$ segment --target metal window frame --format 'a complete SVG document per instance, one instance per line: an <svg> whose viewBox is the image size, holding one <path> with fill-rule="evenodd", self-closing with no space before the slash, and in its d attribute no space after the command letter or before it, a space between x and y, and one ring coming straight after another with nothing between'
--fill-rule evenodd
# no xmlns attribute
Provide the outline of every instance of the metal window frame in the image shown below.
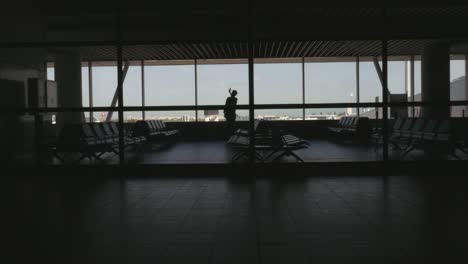
<svg viewBox="0 0 468 264"><path fill-rule="evenodd" d="M90 61L88 61L88 87L89 97L88 95L89 106L91 107L95 106L93 104L93 81L92 66L92 62ZM94 122L94 113L95 112L91 111L89 113L90 118L90 122Z"/></svg>
<svg viewBox="0 0 468 264"><path fill-rule="evenodd" d="M305 59L303 56L302 61L302 104L305 105ZM304 107L303 106L302 110L303 118L302 116L303 120L305 120L306 114L306 108Z"/></svg>
<svg viewBox="0 0 468 264"><path fill-rule="evenodd" d="M194 91L195 97L195 107L198 108L198 63L197 59L194 59L194 85L195 93ZM195 122L198 122L198 110L195 110Z"/></svg>
<svg viewBox="0 0 468 264"><path fill-rule="evenodd" d="M356 103L360 104L360 60L359 56L356 56L356 67L355 65L356 70L356 74L355 78L356 82ZM357 117L360 117L360 107L357 107L356 110Z"/></svg>

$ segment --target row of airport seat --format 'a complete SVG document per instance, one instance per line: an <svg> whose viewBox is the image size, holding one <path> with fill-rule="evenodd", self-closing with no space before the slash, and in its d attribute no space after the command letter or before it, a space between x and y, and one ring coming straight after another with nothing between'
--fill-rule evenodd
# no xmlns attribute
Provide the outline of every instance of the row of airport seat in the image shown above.
<svg viewBox="0 0 468 264"><path fill-rule="evenodd" d="M261 120L255 120L253 133L255 138L254 153L256 159L262 162L264 162L268 160L276 154L278 154L271 161L277 161L284 156L292 156L299 162L304 162L302 158L293 151L308 147L308 142L294 135L283 133L281 130L272 128L267 121ZM250 139L248 130L243 130L237 129L228 140L227 143L238 150L233 156L231 160L235 161L243 157L248 156L248 151L250 147ZM264 157L260 151L266 151L270 153Z"/></svg>
<svg viewBox="0 0 468 264"><path fill-rule="evenodd" d="M63 155L70 152L81 153L79 160L86 158L92 159L92 158L100 160L100 158L103 154L111 152L117 154L119 150L119 128L117 123L113 122L105 122L101 123L93 123L71 124L65 125L60 132L58 141L56 146L52 148L53 155L63 161ZM133 146L146 141L146 137L134 136L132 132L124 128L122 129L123 133L123 146L126 147Z"/></svg>
<svg viewBox="0 0 468 264"><path fill-rule="evenodd" d="M175 136L179 134L179 130L177 129L169 129L166 125L164 121L158 120L139 120L141 121L137 121L133 130L135 134L135 135L142 136L148 139L150 138L157 137L170 137Z"/></svg>
<svg viewBox="0 0 468 264"><path fill-rule="evenodd" d="M466 153L467 131L466 121L461 123L459 121L457 126L455 127L454 120L448 119L440 119L410 118L397 118L393 123L390 129L389 138L389 143L393 148L401 151L401 157L404 158L407 154L416 149L426 149L430 148L434 151L449 154L457 158L455 151L457 149ZM383 138L380 134L379 138Z"/></svg>
<svg viewBox="0 0 468 264"><path fill-rule="evenodd" d="M335 135L339 135L347 137L352 136L357 136L365 138L369 135L370 125L368 117L351 117L347 116L341 118L338 123L334 126L328 126L328 131Z"/></svg>

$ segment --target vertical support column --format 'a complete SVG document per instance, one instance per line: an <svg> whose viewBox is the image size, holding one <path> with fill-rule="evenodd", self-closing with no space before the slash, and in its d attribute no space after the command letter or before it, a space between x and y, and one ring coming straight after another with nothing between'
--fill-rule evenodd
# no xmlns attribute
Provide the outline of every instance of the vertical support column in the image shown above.
<svg viewBox="0 0 468 264"><path fill-rule="evenodd" d="M450 117L450 107L448 104L450 100L450 66L449 43L445 41L440 41L438 42L434 42L425 46L423 50L421 63L422 83L422 101L425 103L429 103L429 105L423 107L422 110L423 117L428 118L435 118L442 119Z"/></svg>
<svg viewBox="0 0 468 264"><path fill-rule="evenodd" d="M409 88L409 76L408 72L409 68L408 63L410 62L406 60L404 62L404 72L405 86L405 90L406 96L407 98L410 93Z"/></svg>
<svg viewBox="0 0 468 264"><path fill-rule="evenodd" d="M255 164L255 146L254 123L254 63L254 48L255 46L253 18L253 0L249 0L248 3L248 66L249 88L249 160L251 164Z"/></svg>
<svg viewBox="0 0 468 264"><path fill-rule="evenodd" d="M466 55L465 56L465 93L464 100L467 101L468 101L468 54ZM468 106L464 106L464 116L465 118L468 113Z"/></svg>
<svg viewBox="0 0 468 264"><path fill-rule="evenodd" d="M56 53L55 70L55 79L57 83L58 103L58 107L73 108L81 108L82 106L81 60L78 51L74 49L65 49ZM59 129L65 124L82 123L82 112L60 112L57 116L57 122Z"/></svg>
<svg viewBox="0 0 468 264"><path fill-rule="evenodd" d="M122 60L123 60L122 56L123 56L122 46L120 41L117 46L117 66L118 68L117 73L118 83L117 87L118 101L118 105L119 139L119 161L120 165L123 165L125 161L124 150L124 126L123 107L124 103L123 98L123 87L124 75L122 66L123 66Z"/></svg>
<svg viewBox="0 0 468 264"><path fill-rule="evenodd" d="M305 88L305 59L303 56L302 61L302 102L303 106L302 108L303 120L305 120Z"/></svg>
<svg viewBox="0 0 468 264"><path fill-rule="evenodd" d="M382 95L383 101L382 110L383 116L382 114L383 130L383 144L382 148L383 154L383 162L388 161L388 138L389 140L388 133L388 98L389 94L388 89L388 59L387 54L388 46L388 42L385 38L382 42Z"/></svg>
<svg viewBox="0 0 468 264"><path fill-rule="evenodd" d="M141 89L142 101L142 107L145 107L145 73L144 68L145 70L144 64L144 60L141 60L141 81L142 85ZM146 115L145 110L142 110L142 119L144 120L146 119Z"/></svg>
<svg viewBox="0 0 468 264"><path fill-rule="evenodd" d="M356 56L356 103L360 104L360 60L359 56ZM358 105L356 109L357 113L357 117L360 117L360 108Z"/></svg>
<svg viewBox="0 0 468 264"><path fill-rule="evenodd" d="M90 61L88 61L88 84L89 102L89 107L93 107L93 87L92 85L93 81L92 66L92 62ZM90 118L90 122L93 122L94 120L94 112L91 110L89 113Z"/></svg>
<svg viewBox="0 0 468 264"><path fill-rule="evenodd" d="M415 62L414 56L411 56L410 60L409 75L409 80L410 98L410 102L414 103L415 101L415 66L414 62ZM415 107L414 104L411 108L411 117L415 117Z"/></svg>
<svg viewBox="0 0 468 264"><path fill-rule="evenodd" d="M194 62L194 76L195 100L195 122L198 122L198 74L197 59L195 59Z"/></svg>
<svg viewBox="0 0 468 264"><path fill-rule="evenodd" d="M409 72L408 74L409 68L409 62L410 61L406 60L404 62L404 68L405 86L405 101L408 102L408 95L410 94L409 81ZM397 107L402 109L401 111L405 112L407 114L403 116L405 116L408 117L409 115L408 107L404 107L404 109L403 111L403 107ZM398 113L395 117L399 117L400 115L399 110Z"/></svg>

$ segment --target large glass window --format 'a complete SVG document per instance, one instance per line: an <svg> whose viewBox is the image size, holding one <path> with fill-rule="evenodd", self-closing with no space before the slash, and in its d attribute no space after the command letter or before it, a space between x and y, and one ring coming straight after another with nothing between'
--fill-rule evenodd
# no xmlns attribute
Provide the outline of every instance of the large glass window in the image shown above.
<svg viewBox="0 0 468 264"><path fill-rule="evenodd" d="M123 86L124 106L142 106L142 81L141 62L132 62L129 67L124 80ZM129 121L142 120L142 111L136 111L134 112L124 112L124 120Z"/></svg>
<svg viewBox="0 0 468 264"><path fill-rule="evenodd" d="M194 66L193 62L181 62L182 65L158 65L151 61L145 61L145 106L177 106L186 105L195 106L195 91L194 84L195 80L194 73ZM195 110L190 111L169 111L147 112L146 117L148 119L161 119L167 121L195 121Z"/></svg>
<svg viewBox="0 0 468 264"><path fill-rule="evenodd" d="M230 88L238 92L237 96L238 100L237 104L248 104L248 66L243 60L244 64L215 64L205 65L201 64L197 66L198 77L198 105L224 105L226 99L229 95L228 91Z"/></svg>
<svg viewBox="0 0 468 264"><path fill-rule="evenodd" d="M414 101L421 101L421 91L422 87L421 80L421 60L419 59L415 59L414 66Z"/></svg>
<svg viewBox="0 0 468 264"><path fill-rule="evenodd" d="M142 106L142 85L141 66L138 61L130 65L126 74L123 85L124 106Z"/></svg>
<svg viewBox="0 0 468 264"><path fill-rule="evenodd" d="M466 92L466 86L465 65L466 67L464 56L452 56L450 63L450 101L461 101L468 100L468 96ZM468 109L466 106L451 106L451 117L465 117L468 113L466 112Z"/></svg>
<svg viewBox="0 0 468 264"><path fill-rule="evenodd" d="M55 81L55 68L53 63L48 63L47 66L47 80Z"/></svg>
<svg viewBox="0 0 468 264"><path fill-rule="evenodd" d="M81 82L82 88L82 106L85 107L90 107L89 100L89 67L85 66L82 66L81 70L82 74L82 78Z"/></svg>
<svg viewBox="0 0 468 264"><path fill-rule="evenodd" d="M360 64L360 72L359 70L360 76L360 102L365 103L372 103L377 101L382 103L382 86L378 75L377 70L371 58L364 58L366 59L361 59Z"/></svg>
<svg viewBox="0 0 468 264"><path fill-rule="evenodd" d="M82 75L81 86L82 84L82 106L85 107L90 107L90 103L89 98L90 100L89 93L89 68L88 66L84 66L84 62L81 69ZM90 122L93 121L90 117L90 112L84 112L84 117L86 122Z"/></svg>
<svg viewBox="0 0 468 264"><path fill-rule="evenodd" d="M461 77L464 77L465 75L465 62L464 58L461 57L463 56L452 56L451 60L450 61L450 80L453 81Z"/></svg>
<svg viewBox="0 0 468 264"><path fill-rule="evenodd" d="M406 85L406 60L398 60L396 61L388 61L388 88L391 94L407 94Z"/></svg>
<svg viewBox="0 0 468 264"><path fill-rule="evenodd" d="M194 66L192 61L187 65L152 65L151 61L147 61L145 64L145 102L146 106L170 106L191 105L195 105L194 72Z"/></svg>
<svg viewBox="0 0 468 264"><path fill-rule="evenodd" d="M302 63L259 63L256 61L254 73L255 100L255 104L298 104L302 103Z"/></svg>
<svg viewBox="0 0 468 264"><path fill-rule="evenodd" d="M360 91L360 103L369 103L382 102L382 87L381 82L378 75L377 70L372 58L367 57L361 59L359 64L360 70L359 69ZM360 110L360 114L362 117L366 117L374 119L377 118L382 118L382 108L370 107L361 107ZM379 60L380 69L382 69L381 65L381 61Z"/></svg>
<svg viewBox="0 0 468 264"><path fill-rule="evenodd" d="M115 62L92 62L92 69L93 101L93 107L107 107L111 106L112 101L116 91L117 85L117 67Z"/></svg>
<svg viewBox="0 0 468 264"><path fill-rule="evenodd" d="M356 103L356 62L310 62L305 64L305 99L306 103Z"/></svg>

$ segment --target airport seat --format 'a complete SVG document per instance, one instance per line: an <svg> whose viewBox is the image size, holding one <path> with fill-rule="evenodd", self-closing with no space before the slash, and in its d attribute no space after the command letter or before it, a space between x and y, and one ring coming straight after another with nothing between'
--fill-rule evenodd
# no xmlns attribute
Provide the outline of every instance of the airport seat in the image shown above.
<svg viewBox="0 0 468 264"><path fill-rule="evenodd" d="M294 151L299 149L308 147L308 143L302 139L291 134L285 134L280 130L273 127L270 123L263 120L257 120L255 128L255 136L254 155L257 160L264 162L268 160L275 155L279 153L276 157L271 160L271 162L279 161L283 156L292 156L299 162L304 162ZM248 156L248 152L250 145L250 139L248 134L242 133L237 133L237 131L228 139L227 143L238 150L233 156L231 160L235 161L243 157ZM263 152L269 152L269 154L265 156L260 153Z"/></svg>
<svg viewBox="0 0 468 264"><path fill-rule="evenodd" d="M239 135L248 136L249 134L249 129L246 129L240 128L238 129L233 133ZM254 122L254 131L256 131L261 120L257 119L255 119Z"/></svg>
<svg viewBox="0 0 468 264"><path fill-rule="evenodd" d="M451 119L438 120L438 119L411 118L407 118L395 121L395 122L389 133L389 144L396 150L400 151L400 158L404 158L411 152L418 149L423 150L425 153L435 155L447 154L459 159L455 152L456 148L466 153L461 140L453 132L461 129L454 129L452 123Z"/></svg>
<svg viewBox="0 0 468 264"><path fill-rule="evenodd" d="M336 126L329 126L327 129L332 135L337 136L341 139L348 140L359 139L366 140L370 135L370 123L368 117L350 117L342 117L339 121Z"/></svg>
<svg viewBox="0 0 468 264"><path fill-rule="evenodd" d="M135 135L135 136L144 137L148 139L152 138L161 137L172 137L177 135L181 132L177 129L169 129L166 125L164 121L158 120L142 120L136 122L133 130Z"/></svg>
<svg viewBox="0 0 468 264"><path fill-rule="evenodd" d="M294 135L288 134L284 134L286 135L280 135L280 144L274 146L273 150L268 157L272 157L274 154L279 153L272 161L273 162L279 161L282 157L287 156L291 156L295 158L297 162L302 162L303 164L304 160L294 151L301 149L308 148L309 144L308 142Z"/></svg>
<svg viewBox="0 0 468 264"><path fill-rule="evenodd" d="M236 151L232 158L232 162L248 156L248 152L250 144L250 140L249 133L248 129L237 129L230 137L227 141L227 144L233 147ZM256 134L259 132L260 124L265 122L262 120L255 120L254 126L255 144L254 150L254 154L257 160L263 162L264 160L263 156L261 155L259 151L271 148L271 145L265 144L266 136L265 130L268 130L268 127L264 126L260 134Z"/></svg>
<svg viewBox="0 0 468 264"><path fill-rule="evenodd" d="M81 155L77 161L79 161L85 158L97 160L102 160L101 156L106 153L111 153L118 154L119 150L119 133L118 124L114 122L106 122L102 123L93 123L73 124L65 125L59 133L57 144L49 149L50 153L64 163L64 155L68 153L80 153ZM134 137L127 133L124 136L124 142L123 147L128 147L145 141L145 138L139 137Z"/></svg>

